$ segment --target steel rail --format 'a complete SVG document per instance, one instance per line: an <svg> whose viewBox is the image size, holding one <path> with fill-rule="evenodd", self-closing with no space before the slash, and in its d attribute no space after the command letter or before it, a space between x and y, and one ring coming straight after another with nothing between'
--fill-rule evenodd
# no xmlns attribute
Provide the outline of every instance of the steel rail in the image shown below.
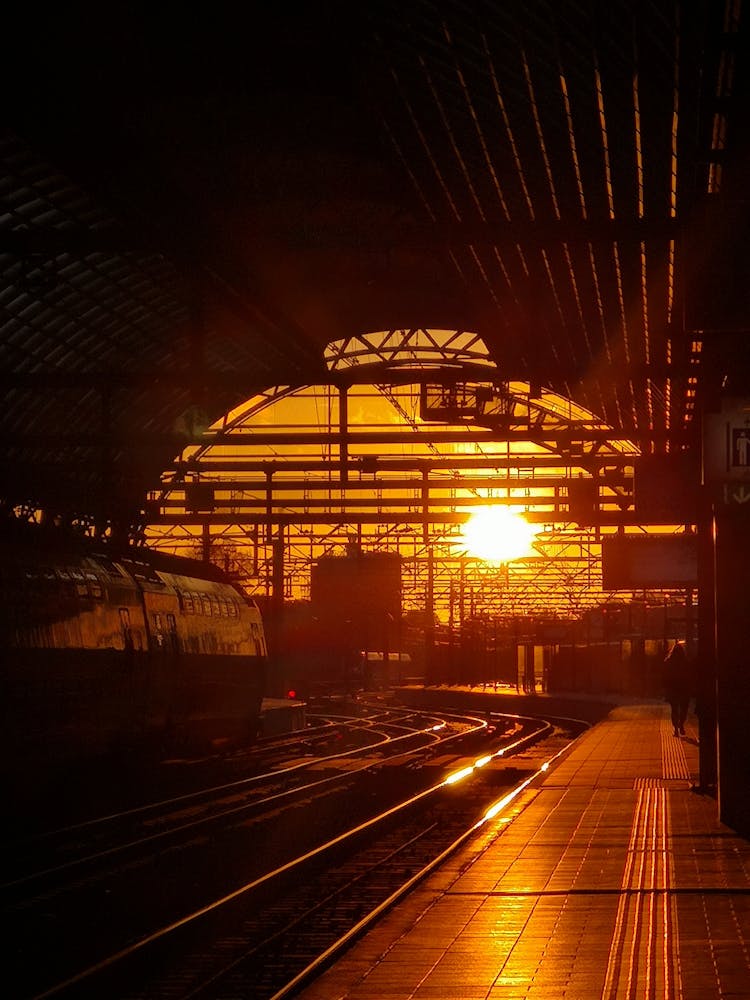
<svg viewBox="0 0 750 1000"><path fill-rule="evenodd" d="M477 832L483 825L500 814L509 805L528 787L547 773L556 761L569 750L579 737L578 734L564 747L547 760L530 776L521 781L502 797L486 809L483 816L426 865L361 919L348 931L329 946L312 962L299 972L269 999L284 1000L342 953L347 947L442 863ZM583 720L565 720L579 722Z"/></svg>
<svg viewBox="0 0 750 1000"><path fill-rule="evenodd" d="M88 855L74 858L55 866L30 872L0 885L0 890L7 890L94 863L149 845L153 845L201 828L256 811L272 804L278 804L327 785L349 780L352 775L373 767L372 761L368 760L358 766L339 774L331 775L208 815L124 842L113 845ZM75 832L97 824L155 811L160 808L172 805L184 805L212 795L256 783L262 778L276 780L290 773L339 759L380 749L424 735L432 740L431 747L468 733L439 736L432 725L427 729L408 732L397 736L384 738L373 744L303 762L260 776L254 776L210 789L186 794L160 803L151 804L71 827L64 828L64 832ZM386 759L396 760L408 752L400 750Z"/></svg>
<svg viewBox="0 0 750 1000"><path fill-rule="evenodd" d="M540 734L553 728L550 723L521 716L512 716L535 724L537 728L532 732L476 760L474 764L451 774L439 782L428 787L296 857L246 883L190 913L151 933L63 981L34 996L31 1000L48 1000L84 983L99 974L109 971L123 961L135 958L151 947L184 929L193 927L200 921L299 867L330 852L335 848L386 821L394 816L436 794L484 766L493 759L502 757L538 739ZM520 784L517 794L528 785L535 775ZM471 830L478 828L476 823Z"/></svg>

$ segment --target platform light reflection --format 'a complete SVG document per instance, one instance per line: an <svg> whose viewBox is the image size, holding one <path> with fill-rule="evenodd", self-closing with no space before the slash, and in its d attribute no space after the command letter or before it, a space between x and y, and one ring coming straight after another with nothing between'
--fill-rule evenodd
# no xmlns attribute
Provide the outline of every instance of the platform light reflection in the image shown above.
<svg viewBox="0 0 750 1000"><path fill-rule="evenodd" d="M476 829L496 816L521 793L524 789L544 772L548 771L549 767L567 751L572 743L557 752L550 758L541 764L538 770L527 778L517 786L509 793L490 807L476 825ZM509 819L501 822L509 822Z"/></svg>
<svg viewBox="0 0 750 1000"><path fill-rule="evenodd" d="M471 774L474 770L474 765L471 765L453 773L447 777L443 783L447 785L456 783Z"/></svg>
<svg viewBox="0 0 750 1000"><path fill-rule="evenodd" d="M492 805L485 813L478 825L491 819L504 809L511 802L532 782L537 775L535 774L526 779L509 793L497 802Z"/></svg>

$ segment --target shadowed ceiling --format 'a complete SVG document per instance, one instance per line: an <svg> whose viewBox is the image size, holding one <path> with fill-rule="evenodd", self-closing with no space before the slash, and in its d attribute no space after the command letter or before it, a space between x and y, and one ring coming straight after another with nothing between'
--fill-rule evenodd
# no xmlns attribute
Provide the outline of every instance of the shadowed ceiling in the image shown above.
<svg viewBox="0 0 750 1000"><path fill-rule="evenodd" d="M470 329L481 335L505 378L537 381L587 407L646 451L674 450L690 439L706 346L745 331L747 108L747 19L739 2L544 0L505 3L421 2L220 4L196 12L177 4L60 7L33 17L15 14L2 73L7 106L0 142L0 388L3 398L0 493L6 502L132 518L144 493L184 443L185 414L201 411L211 420L266 386L325 380L324 346L358 332L419 327Z"/></svg>

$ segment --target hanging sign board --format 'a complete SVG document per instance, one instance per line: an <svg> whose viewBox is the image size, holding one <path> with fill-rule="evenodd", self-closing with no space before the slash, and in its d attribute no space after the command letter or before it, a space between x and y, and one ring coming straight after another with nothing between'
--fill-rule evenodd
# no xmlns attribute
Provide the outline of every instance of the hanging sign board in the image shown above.
<svg viewBox="0 0 750 1000"><path fill-rule="evenodd" d="M704 480L707 485L715 488L714 492L721 502L729 506L742 506L750 503L750 398L731 398L723 401L721 412L706 414L704 418L703 446L704 450Z"/></svg>
<svg viewBox="0 0 750 1000"><path fill-rule="evenodd" d="M602 580L604 590L630 590L692 588L697 586L697 536L692 534L658 536L646 535L626 537L618 536L602 539Z"/></svg>

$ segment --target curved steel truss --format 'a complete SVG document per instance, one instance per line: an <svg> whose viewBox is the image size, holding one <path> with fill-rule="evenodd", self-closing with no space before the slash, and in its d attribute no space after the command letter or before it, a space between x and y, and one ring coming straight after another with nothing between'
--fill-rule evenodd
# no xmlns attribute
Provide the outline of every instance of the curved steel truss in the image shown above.
<svg viewBox="0 0 750 1000"><path fill-rule="evenodd" d="M636 519L633 500L634 464L639 452L592 413L540 385L505 379L486 357L481 339L465 332L410 330L365 335L332 345L327 353L331 380L317 385L272 387L251 398L211 427L200 444L185 448L150 499L149 544L181 551L201 551L233 568L249 591L299 600L309 596L311 566L323 555L353 550L396 552L402 557L404 610L432 609L443 622L471 616L553 615L570 618L606 600L601 577L601 538L609 532L644 531ZM473 509L489 504L511 505L540 526L532 555L501 565L485 563L467 554L460 532Z"/></svg>

